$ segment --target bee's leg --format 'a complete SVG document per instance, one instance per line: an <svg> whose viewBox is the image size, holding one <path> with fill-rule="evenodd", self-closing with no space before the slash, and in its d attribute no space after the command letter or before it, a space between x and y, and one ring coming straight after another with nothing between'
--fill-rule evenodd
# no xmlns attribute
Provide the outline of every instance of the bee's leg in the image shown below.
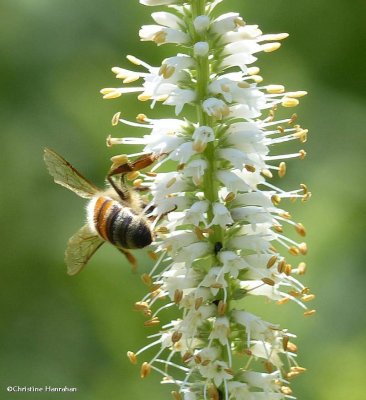
<svg viewBox="0 0 366 400"><path fill-rule="evenodd" d="M108 174L107 179L108 181L116 192L120 197L123 200L128 201L130 197L130 195L128 191L126 190L122 190L124 189L120 188L125 186L123 185L121 187L117 186L113 179L112 180L112 175ZM121 178L123 184L124 183L124 176L122 174Z"/></svg>
<svg viewBox="0 0 366 400"><path fill-rule="evenodd" d="M137 262L136 258L132 255L133 254L125 249L118 247L118 250L125 255L125 256L131 265L133 273L134 272L135 272L137 268Z"/></svg>

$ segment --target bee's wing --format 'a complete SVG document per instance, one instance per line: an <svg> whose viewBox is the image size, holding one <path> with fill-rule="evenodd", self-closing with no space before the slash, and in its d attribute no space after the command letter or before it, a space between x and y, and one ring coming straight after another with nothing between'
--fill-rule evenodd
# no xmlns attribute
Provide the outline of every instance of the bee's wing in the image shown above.
<svg viewBox="0 0 366 400"><path fill-rule="evenodd" d="M69 189L74 192L81 197L85 198L89 198L93 197L96 193L101 191L97 187L85 178L67 161L62 157L52 150L45 148L44 153L44 160L46 164L47 168L49 172L53 177L55 182Z"/></svg>
<svg viewBox="0 0 366 400"><path fill-rule="evenodd" d="M65 262L67 266L67 273L70 275L74 275L80 272L83 267L84 267L95 252L104 242L104 240L90 230L90 229L87 223L69 239L65 253Z"/></svg>

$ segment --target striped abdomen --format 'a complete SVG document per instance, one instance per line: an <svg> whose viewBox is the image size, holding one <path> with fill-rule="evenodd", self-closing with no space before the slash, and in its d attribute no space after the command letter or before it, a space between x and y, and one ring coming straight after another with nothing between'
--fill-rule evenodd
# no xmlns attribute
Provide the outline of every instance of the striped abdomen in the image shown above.
<svg viewBox="0 0 366 400"><path fill-rule="evenodd" d="M129 249L142 248L149 245L152 241L152 236L150 228L147 221L142 217L136 214L129 208L122 205L118 202L106 196L101 196L95 200L93 212L93 220L95 228L102 238L119 247Z"/></svg>

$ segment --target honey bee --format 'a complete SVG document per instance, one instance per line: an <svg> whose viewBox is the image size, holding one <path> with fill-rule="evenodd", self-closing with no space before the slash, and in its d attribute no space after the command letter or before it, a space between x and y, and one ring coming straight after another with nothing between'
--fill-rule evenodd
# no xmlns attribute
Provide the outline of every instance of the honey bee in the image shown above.
<svg viewBox="0 0 366 400"><path fill-rule="evenodd" d="M106 241L113 245L124 254L133 267L136 266L136 258L127 250L143 248L151 244L153 240L153 235L148 218L145 217L143 210L143 203L138 192L125 183L125 175L131 172L138 171L151 165L158 157L152 154L145 155L132 162L126 162L111 169L106 178L111 186L103 190L99 188L81 175L69 162L52 150L45 148L44 153L44 160L48 170L56 183L67 188L83 198L90 199L87 208L87 223L69 239L65 253L65 262L67 266L67 274L72 275L79 273L99 247ZM120 182L117 183L116 175L120 175Z"/></svg>

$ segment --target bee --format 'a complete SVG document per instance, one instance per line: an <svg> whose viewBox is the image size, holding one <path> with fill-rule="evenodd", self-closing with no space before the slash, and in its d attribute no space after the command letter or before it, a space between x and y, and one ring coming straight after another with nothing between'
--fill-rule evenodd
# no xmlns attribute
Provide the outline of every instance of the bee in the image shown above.
<svg viewBox="0 0 366 400"><path fill-rule="evenodd" d="M44 153L44 160L48 170L56 183L67 188L83 198L90 199L87 208L87 223L69 239L65 253L65 262L67 266L67 274L72 275L79 273L102 244L107 241L113 245L126 256L127 260L135 267L137 259L127 250L144 248L152 243L153 237L149 219L145 217L143 210L144 205L138 192L125 183L126 174L146 168L156 160L158 156L151 154L145 155L132 162L127 162L112 168L106 177L111 187L102 190L81 175L69 162L52 150L45 148ZM116 179L116 175L120 175L120 183Z"/></svg>

